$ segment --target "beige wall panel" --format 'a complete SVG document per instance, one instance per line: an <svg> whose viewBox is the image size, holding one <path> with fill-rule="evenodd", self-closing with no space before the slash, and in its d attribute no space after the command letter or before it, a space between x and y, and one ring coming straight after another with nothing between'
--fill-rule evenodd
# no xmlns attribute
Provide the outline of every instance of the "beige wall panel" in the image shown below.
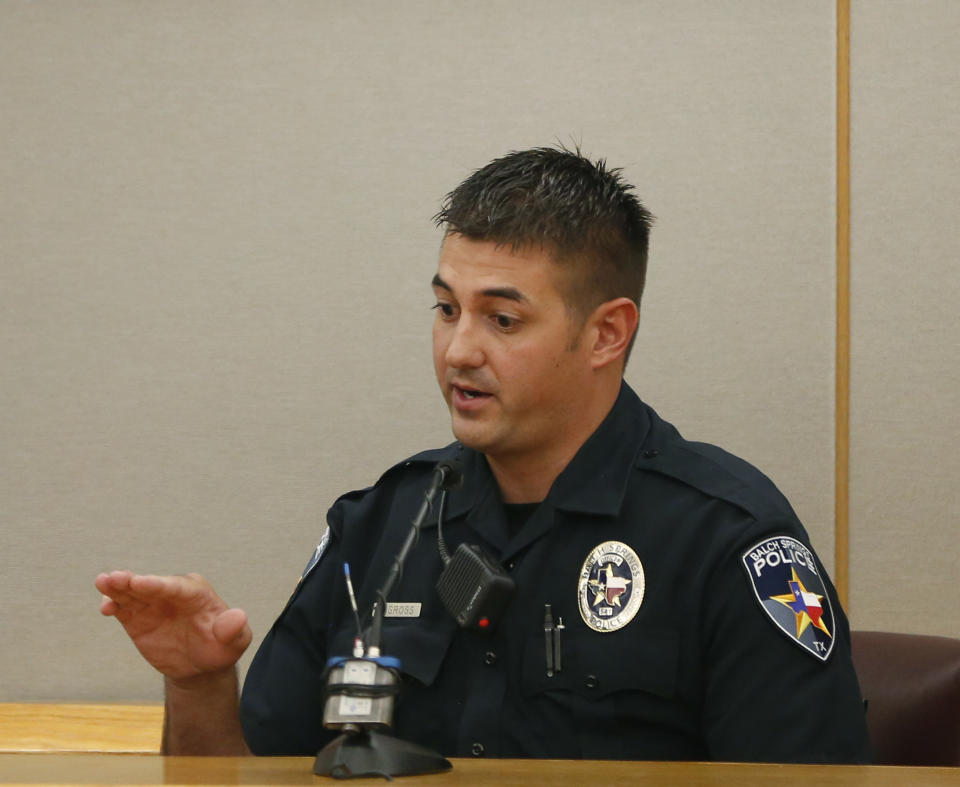
<svg viewBox="0 0 960 787"><path fill-rule="evenodd" d="M955 216L960 199L960 51L960 4L951 1L854 3L852 21L852 293L851 470L851 607L857 627L960 636L960 613L953 597L958 561L960 397L960 324L956 316L960 293L960 224Z"/></svg>
<svg viewBox="0 0 960 787"><path fill-rule="evenodd" d="M833 568L835 316L835 16L832 2L794 6L747 3L740 19L710 3L716 17L710 25L685 34L696 43L673 55L658 72L664 80L682 79L681 96L658 95L653 105L669 116L677 112L673 128L655 140L654 156L637 169L658 175L650 201L658 220L652 242L652 260L638 343L626 378L689 438L716 443L756 464L776 482L795 506L826 566ZM638 122L649 129L651 121L640 114Z"/></svg>
<svg viewBox="0 0 960 787"><path fill-rule="evenodd" d="M85 2L0 2L0 179L4 208L0 213L0 516L5 542L0 554L0 699L150 699L161 687L113 621L100 619L92 579L105 568L206 573L229 602L247 608L258 641L275 617L324 528L324 511L340 492L369 484L396 459L449 439L447 418L430 371L430 287L439 237L430 221L442 194L474 168L508 149L571 140L623 167L659 220L640 340L629 379L690 437L721 443L767 470L793 500L828 565L832 562L833 5L829 2L447 2Z"/></svg>

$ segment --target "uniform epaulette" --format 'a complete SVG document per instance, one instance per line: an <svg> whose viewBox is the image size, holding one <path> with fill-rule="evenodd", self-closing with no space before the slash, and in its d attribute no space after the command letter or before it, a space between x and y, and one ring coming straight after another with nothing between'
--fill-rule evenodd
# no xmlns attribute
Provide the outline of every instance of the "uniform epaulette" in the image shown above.
<svg viewBox="0 0 960 787"><path fill-rule="evenodd" d="M360 489L350 491L340 496L337 500L348 499L358 499L399 473L416 466L422 466L433 465L442 459L450 458L453 451L460 447L459 443L455 442L441 448L426 450L413 455L395 464L384 471L373 485Z"/></svg>
<svg viewBox="0 0 960 787"><path fill-rule="evenodd" d="M456 442L442 448L423 451L407 458L393 465L384 472L373 485L347 492L339 496L327 512L327 522L329 526L335 533L339 534L343 519L344 505L362 505L365 498L374 490L403 473L427 468L444 458L449 458L460 444Z"/></svg>
<svg viewBox="0 0 960 787"><path fill-rule="evenodd" d="M457 449L462 447L456 441L441 448L424 450L397 463L385 471L376 482L375 487L392 475L396 473L417 465L434 465L443 459L449 459Z"/></svg>
<svg viewBox="0 0 960 787"><path fill-rule="evenodd" d="M790 504L769 478L749 463L711 444L686 441L681 438L657 450L641 452L638 465L641 469L666 475L684 483L710 496L723 500L740 508L756 519L781 518L797 519Z"/></svg>

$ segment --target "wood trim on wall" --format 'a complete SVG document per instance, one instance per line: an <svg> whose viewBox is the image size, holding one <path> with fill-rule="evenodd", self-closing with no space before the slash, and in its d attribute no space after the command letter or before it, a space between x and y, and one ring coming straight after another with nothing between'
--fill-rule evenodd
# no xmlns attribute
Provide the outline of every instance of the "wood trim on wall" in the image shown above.
<svg viewBox="0 0 960 787"><path fill-rule="evenodd" d="M837 207L836 254L836 363L835 385L835 582L840 601L849 614L849 506L850 388L850 0L837 0L837 108L836 195Z"/></svg>

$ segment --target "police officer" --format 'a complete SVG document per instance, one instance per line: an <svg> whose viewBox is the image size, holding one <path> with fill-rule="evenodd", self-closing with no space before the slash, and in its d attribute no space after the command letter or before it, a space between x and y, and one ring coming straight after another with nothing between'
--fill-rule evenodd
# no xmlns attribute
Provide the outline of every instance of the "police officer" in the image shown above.
<svg viewBox="0 0 960 787"><path fill-rule="evenodd" d="M115 572L97 577L104 614L118 617L143 655L166 676L165 750L172 753L314 754L332 735L321 726L326 657L348 654L356 630L341 566L350 563L361 609L370 605L409 528L437 460L460 458L465 484L448 495L443 528L453 550L460 542L479 545L511 574L518 590L505 611L482 632L459 629L433 589L444 564L435 538L420 538L388 605L382 645L402 662L403 684L394 719L396 735L456 756L557 757L864 762L869 756L862 702L850 658L848 626L828 577L787 501L758 470L714 447L685 441L621 380L637 326L645 274L650 217L617 172L564 149L533 149L495 159L450 193L438 218L445 235L435 277L434 363L457 443L415 456L387 471L373 488L342 496L328 514L329 530L282 615L267 635L248 673L240 712L234 664L252 638L243 612L228 607L200 576L158 577Z"/></svg>

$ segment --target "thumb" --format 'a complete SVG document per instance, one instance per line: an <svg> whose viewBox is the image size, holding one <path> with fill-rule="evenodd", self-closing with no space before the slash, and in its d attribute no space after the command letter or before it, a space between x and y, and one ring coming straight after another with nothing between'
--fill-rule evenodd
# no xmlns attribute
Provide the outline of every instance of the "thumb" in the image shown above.
<svg viewBox="0 0 960 787"><path fill-rule="evenodd" d="M237 650L241 653L246 650L252 639L252 632L247 622L247 614L241 609L233 608L220 613L213 622L212 629L214 637L219 643L227 647Z"/></svg>

